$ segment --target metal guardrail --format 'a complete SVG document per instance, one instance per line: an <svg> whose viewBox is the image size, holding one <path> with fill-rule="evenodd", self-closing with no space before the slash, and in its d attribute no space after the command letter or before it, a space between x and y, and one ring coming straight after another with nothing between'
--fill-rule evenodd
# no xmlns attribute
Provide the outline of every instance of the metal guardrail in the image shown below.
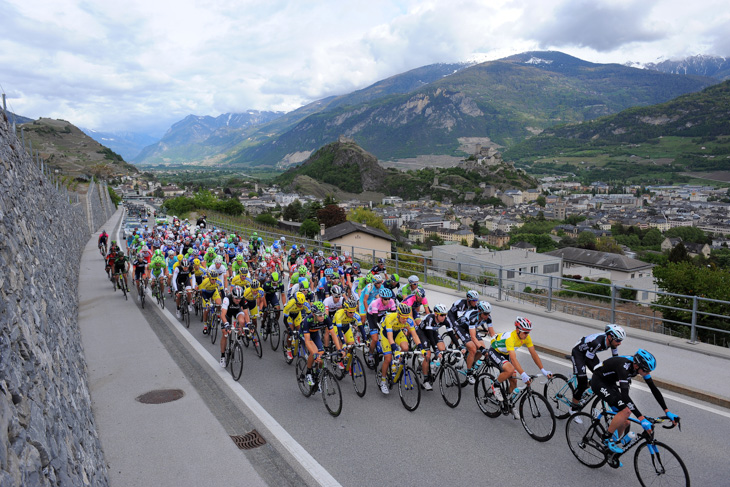
<svg viewBox="0 0 730 487"><path fill-rule="evenodd" d="M588 281L541 273L519 272L503 266L487 265L480 266L479 279L475 278L473 270L468 273L461 271L466 267L458 263L455 271L443 271L446 267L455 263L418 255L392 251L385 254L380 250L351 246L340 247L318 239L309 239L288 232L274 231L270 228L257 225L243 226L231 220L208 218L209 225L242 235L249 235L254 231L269 244L285 235L288 244L306 245L310 251L332 251L347 252L364 267L374 266L378 258L384 258L388 269L402 276L417 275L423 282L450 288L462 293L472 289L499 301L514 300L545 308L548 312L560 311L575 315L676 336L684 336L692 343L697 343L701 337L697 330L703 330L702 342L723 346L730 346L730 329L717 328L714 323L730 323L730 301L726 301L592 281ZM649 293L656 298L648 303L631 298L634 293ZM686 308L661 303L669 298L687 302ZM584 291L579 286L588 284L602 293ZM725 313L709 312L711 304L718 305ZM526 283L537 282L528 293ZM687 317L682 319L671 319L666 314ZM471 264L467 267L472 270L475 265ZM507 277L512 272L515 277Z"/></svg>

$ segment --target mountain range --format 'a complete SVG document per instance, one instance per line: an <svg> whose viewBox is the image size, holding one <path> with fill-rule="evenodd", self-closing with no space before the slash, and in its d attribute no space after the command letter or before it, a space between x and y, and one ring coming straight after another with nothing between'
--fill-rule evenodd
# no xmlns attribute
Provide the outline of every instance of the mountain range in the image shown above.
<svg viewBox="0 0 730 487"><path fill-rule="evenodd" d="M684 75L695 75L715 78L722 81L730 79L730 60L724 57L720 57L704 55L698 55L679 60L666 60L654 63L634 63L630 62L625 64L625 66L654 70L666 73Z"/></svg>
<svg viewBox="0 0 730 487"><path fill-rule="evenodd" d="M616 113L627 108L664 102L683 94L698 91L718 81L713 78L690 75L679 76L648 69L638 69L620 65L590 63L559 52L528 52L502 59L474 65L446 64L426 66L381 81L367 88L342 96L323 99L267 122L221 133L200 132L200 137L181 137L190 121L201 118L191 116L173 126L160 143L142 152L133 162L145 165L183 164L283 168L302 162L315 150L343 135L353 138L358 144L381 160L388 161L425 155L444 155L460 157L467 155L462 143L465 138L481 138L483 145L494 144L507 148L550 127L567 122L581 122Z"/></svg>

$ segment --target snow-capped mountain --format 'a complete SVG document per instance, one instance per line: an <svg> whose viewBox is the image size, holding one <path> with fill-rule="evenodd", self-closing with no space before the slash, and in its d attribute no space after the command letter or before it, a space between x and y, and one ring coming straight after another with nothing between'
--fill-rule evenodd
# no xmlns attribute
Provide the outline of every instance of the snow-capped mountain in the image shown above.
<svg viewBox="0 0 730 487"><path fill-rule="evenodd" d="M704 55L694 55L681 60L664 60L656 62L648 63L626 62L626 66L645 69L649 69L671 74L696 75L710 77L721 80L730 79L730 59L723 57Z"/></svg>

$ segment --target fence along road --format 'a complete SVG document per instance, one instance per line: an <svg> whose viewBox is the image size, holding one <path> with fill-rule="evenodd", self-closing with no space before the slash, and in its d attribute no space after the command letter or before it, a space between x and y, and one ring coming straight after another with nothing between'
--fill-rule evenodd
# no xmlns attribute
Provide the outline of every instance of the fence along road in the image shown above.
<svg viewBox="0 0 730 487"><path fill-rule="evenodd" d="M591 471L591 484L597 486L614 485L618 482L636 483L628 457L627 466L617 471L606 468L589 470L579 464L568 450L564 437L564 422L559 422L554 439L541 445L528 437L519 422L507 417L488 419L477 409L471 389L465 388L461 403L454 411L446 407L437 392L423 393L421 405L413 414L404 410L396 394L385 397L376 390L373 373L368 374L368 393L360 400L346 379L342 382L343 412L339 418L331 418L324 409L320 395L305 399L297 389L293 367L285 364L280 350L273 353L265 342L264 357L258 360L250 349L245 350L244 374L239 382L229 386L244 390L320 465L342 485L367 485L396 482L401 485L431 485L445 482L463 484L498 477L505 480L500 472L512 472L508 479L511 485L533 485L538 477L543 485L577 485L585 482L586 474ZM660 438L672 446L683 458L696 485L722 485L725 481L725 463L726 433L730 428L730 412L680 395L666 393L669 408L683 417L684 431L659 431ZM626 352L642 346L657 354L660 368L654 376L672 379L690 389L699 382L720 386L722 381L705 375L728 366L722 359L646 341L636 335L631 335L621 349ZM528 316L535 321L534 339L539 345L555 338L558 345L569 350L578 338L595 330L590 326L564 322L555 314L551 315L552 322L526 310L509 308L511 303L493 302L495 323L498 331L509 329L516 313ZM202 335L200 323L192 322L189 331L170 315L169 320L176 333L195 343L195 348L207 351L206 366L215 369L220 347ZM653 399L636 380L631 396L646 414L660 413ZM429 287L428 296L431 303L454 300L458 297ZM275 428L270 429L255 418L250 418L269 442L278 445ZM547 369L568 374L567 361L550 359ZM535 372L535 368L527 356L520 355L528 371ZM686 354L675 371L671 366L674 356ZM157 312L149 299L142 316ZM200 468L210 468L210 461L201 458Z"/></svg>

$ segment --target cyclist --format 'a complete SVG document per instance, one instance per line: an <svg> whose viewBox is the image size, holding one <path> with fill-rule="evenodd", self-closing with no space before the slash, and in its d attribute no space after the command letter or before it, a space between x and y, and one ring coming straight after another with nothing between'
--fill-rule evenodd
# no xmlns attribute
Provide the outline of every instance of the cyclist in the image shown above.
<svg viewBox="0 0 730 487"><path fill-rule="evenodd" d="M253 279L250 286L244 290L244 298L246 301L243 307L247 323L253 326L252 330L257 330L257 321L259 309L263 307L265 293L261 287L260 281Z"/></svg>
<svg viewBox="0 0 730 487"><path fill-rule="evenodd" d="M383 275L376 275L368 274L371 276L372 282L366 285L360 294L359 298L361 315L366 316L367 311L369 306L379 295L380 290L384 281ZM372 334L372 327L371 332Z"/></svg>
<svg viewBox="0 0 730 487"><path fill-rule="evenodd" d="M123 277L125 285L128 288L127 276L129 264L129 259L122 250L119 250L115 256L113 270L113 274L119 274ZM116 285L119 286L119 283Z"/></svg>
<svg viewBox="0 0 730 487"><path fill-rule="evenodd" d="M412 275L408 277L408 282L401 287L396 296L399 301L402 301L406 297L415 293L421 287L419 283L419 277L416 275Z"/></svg>
<svg viewBox="0 0 730 487"><path fill-rule="evenodd" d="M333 285L330 289L330 296L326 298L323 302L330 318L332 318L337 311L342 307L344 299L343 298L343 292L341 287L337 285Z"/></svg>
<svg viewBox="0 0 730 487"><path fill-rule="evenodd" d="M135 257L132 263L134 270L134 281L138 294L140 287L140 281L148 278L148 274L147 270L148 262L146 256L146 252L139 251Z"/></svg>
<svg viewBox="0 0 730 487"><path fill-rule="evenodd" d="M357 326L362 329L360 330L362 339L366 337L362 328L361 318L359 314L355 312L357 307L357 302L353 299L347 299L343 301L342 308L336 311L332 317L333 325L337 327L339 335L344 338L344 342L348 345L352 345L355 342L353 330L353 326Z"/></svg>
<svg viewBox="0 0 730 487"><path fill-rule="evenodd" d="M98 238L98 247L102 248L102 244L106 250L106 245L108 237L108 235L105 230L102 230L102 231Z"/></svg>
<svg viewBox="0 0 730 487"><path fill-rule="evenodd" d="M379 275L383 276L383 280L387 279L388 277L386 270L385 264L385 260L383 258L379 258L377 264L371 269L370 273L375 276L375 275Z"/></svg>
<svg viewBox="0 0 730 487"><path fill-rule="evenodd" d="M458 300L453 304L448 312L448 316L451 322L452 323L456 323L459 317L469 310L476 309L479 301L479 295L477 291L471 290L466 293L466 298Z"/></svg>
<svg viewBox="0 0 730 487"><path fill-rule="evenodd" d="M417 326L416 331L426 352L426 359L423 363L424 389L431 391L434 378L430 373L430 363L432 355L432 350L440 354L445 351L446 347L439 333L441 326L446 327L446 333L449 333L454 344L458 343L451 324L448 320L446 306L442 304L436 304L433 309L433 313L426 315Z"/></svg>
<svg viewBox="0 0 730 487"><path fill-rule="evenodd" d="M573 393L573 399L571 408L572 412L578 412L580 400L584 392L588 387L588 382L586 366L593 372L596 366L600 365L600 361L596 355L599 352L610 349L614 357L618 355L618 347L626 337L626 333L623 328L615 324L607 324L603 333L592 334L584 337L572 348L571 357L573 372L577 379L577 385Z"/></svg>
<svg viewBox="0 0 730 487"><path fill-rule="evenodd" d="M621 356L611 357L595 368L591 381L591 387L608 405L618 411L613 418L607 430L604 444L612 453L623 453L623 448L617 444L625 432L629 422L631 412L636 416L644 430L648 431L652 430L652 423L643 416L629 396L630 380L638 374L642 377L651 391L655 399L670 420L675 424L680 417L670 412L661 393L652 380L650 373L656 369L656 359L652 354L643 349L638 349L633 356Z"/></svg>
<svg viewBox="0 0 730 487"><path fill-rule="evenodd" d="M342 349L336 330L333 326L332 321L328 318L324 304L320 301L316 301L311 306L312 312L301 322L301 333L304 339L304 344L307 350L307 366L306 377L307 383L311 386L315 385L312 375L312 370L315 360L320 361L320 354L324 349L321 336L319 331L326 331L335 343L338 351Z"/></svg>
<svg viewBox="0 0 730 487"><path fill-rule="evenodd" d="M381 287L377 298L370 303L367 309L367 321L371 335L377 335L379 331L379 324L388 312L396 312L396 307L395 302L393 299L393 294L391 290L384 287ZM370 354L372 355L375 351L377 340L371 340L370 347Z"/></svg>
<svg viewBox="0 0 730 487"><path fill-rule="evenodd" d="M192 292L191 281L192 267L191 262L187 259L183 259L175 264L173 274L173 289L175 292L177 309L176 314L177 318L181 318L181 313L180 309L181 305L181 294L183 290L187 291L189 303L192 301Z"/></svg>
<svg viewBox="0 0 730 487"><path fill-rule="evenodd" d="M167 267L162 253L159 249L156 250L149 267L150 274L157 283L158 291L157 291L161 296L164 291L164 283L167 276Z"/></svg>
<svg viewBox="0 0 730 487"><path fill-rule="evenodd" d="M197 289L204 301L204 303L213 301L216 306L223 305L219 290L221 289L220 282L216 277L209 275L197 286ZM205 336L208 332L207 322L208 314L208 307L204 305L203 316L203 323L204 321L203 333Z"/></svg>
<svg viewBox="0 0 730 487"><path fill-rule="evenodd" d="M489 357L501 372L497 378L497 382L503 382L509 378L509 394L514 391L517 381L513 375L516 371L527 385L531 380L530 376L526 373L517 359L516 349L522 346L526 346L534 362L538 366L545 377L552 377L552 373L544 369L530 336L533 324L526 318L518 316L515 321L515 330L508 332L501 333L494 337L489 350ZM493 391L496 399L502 401L501 391L497 388ZM519 414L516 408L512 408L512 413L515 419L519 419Z"/></svg>
<svg viewBox="0 0 730 487"><path fill-rule="evenodd" d="M417 325L421 320L419 316L419 311L422 305L424 308L425 314L429 314L431 311L429 307L427 298L425 296L425 290L422 288L417 288L413 294L406 297L401 301L406 304L412 307L413 311L413 318Z"/></svg>
<svg viewBox="0 0 730 487"><path fill-rule="evenodd" d="M265 296L266 305L274 307L276 310L276 321L278 322L281 315L281 303L285 302L284 286L283 281L279 273L275 271L269 276L262 286Z"/></svg>
<svg viewBox="0 0 730 487"><path fill-rule="evenodd" d="M291 351L291 339L294 333L297 333L302 319L302 312L304 311L308 312L310 310L310 306L306 299L305 295L301 292L297 292L292 299L288 301L284 308L285 322L288 331L284 346L286 351L287 357L291 360L295 351Z"/></svg>
<svg viewBox="0 0 730 487"><path fill-rule="evenodd" d="M380 341L383 353L383 362L381 368L381 378L380 389L383 394L389 394L389 390L386 379L391 364L393 360L393 353L398 353L399 350L408 351L408 340L404 332L405 331L409 332L415 343L417 350L422 350L422 344L415 330L415 324L411 317L412 311L411 307L402 303L398 305L396 313L388 313L382 323L379 335L373 335L371 330L371 336L374 342Z"/></svg>
<svg viewBox="0 0 730 487"><path fill-rule="evenodd" d="M467 311L453 324L454 330L466 349L468 353L466 357L467 375L467 379L470 384L474 384L476 380L474 376L472 366L486 350L486 346L477 333L477 328L485 324L489 330L489 335L493 337L495 333L491 325L492 321L490 316L491 312L491 304L485 301L479 301L476 309Z"/></svg>
<svg viewBox="0 0 730 487"><path fill-rule="evenodd" d="M245 312L244 314L242 299L245 291L239 286L233 286L229 295L225 296L221 304L221 333L220 348L221 352L220 365L225 368L226 365L225 354L228 332L231 326L231 321L240 330L246 325Z"/></svg>

